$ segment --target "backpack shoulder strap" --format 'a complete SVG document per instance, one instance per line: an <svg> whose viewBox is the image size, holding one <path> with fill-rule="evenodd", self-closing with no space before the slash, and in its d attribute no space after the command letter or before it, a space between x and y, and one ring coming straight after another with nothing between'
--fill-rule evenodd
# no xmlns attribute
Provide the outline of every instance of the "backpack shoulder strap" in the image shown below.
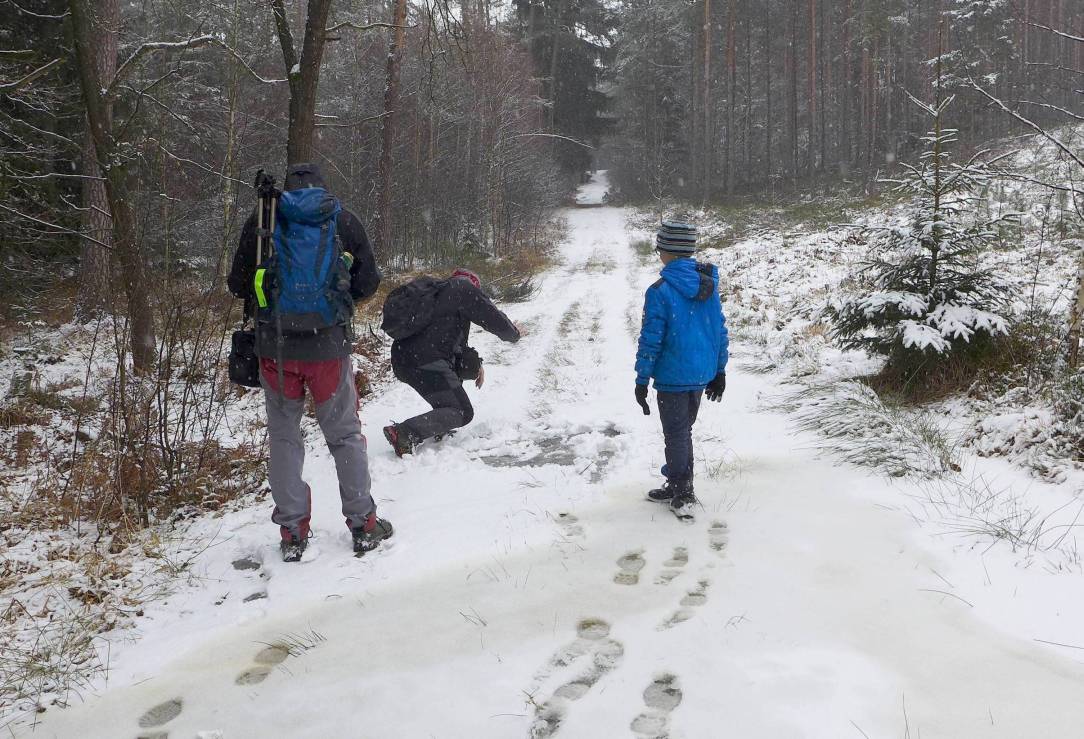
<svg viewBox="0 0 1084 739"><path fill-rule="evenodd" d="M665 279L661 277L648 288L650 289L655 289L659 288L665 284Z"/></svg>

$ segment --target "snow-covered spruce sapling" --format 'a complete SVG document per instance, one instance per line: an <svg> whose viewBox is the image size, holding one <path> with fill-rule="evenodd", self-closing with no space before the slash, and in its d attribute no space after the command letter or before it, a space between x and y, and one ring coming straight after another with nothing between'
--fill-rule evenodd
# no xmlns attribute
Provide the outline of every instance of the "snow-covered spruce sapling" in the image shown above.
<svg viewBox="0 0 1084 739"><path fill-rule="evenodd" d="M926 147L917 166L905 164L902 177L886 180L899 193L914 197L906 221L894 226L862 229L871 246L868 258L861 264L857 281L865 291L831 303L825 313L833 324L833 335L845 348L862 349L888 357L888 366L908 385L946 361L986 350L993 340L1008 333L1010 324L1003 314L1011 291L1007 283L979 265L979 255L998 244L1003 229L1017 221L1013 213L985 222L978 220L981 193L1000 172L995 166L1004 156L987 159L988 151L979 151L963 164L953 163L947 150L956 140L956 130L942 127L943 114L952 101L952 96L932 106L911 98L933 121L933 130L923 137Z"/></svg>

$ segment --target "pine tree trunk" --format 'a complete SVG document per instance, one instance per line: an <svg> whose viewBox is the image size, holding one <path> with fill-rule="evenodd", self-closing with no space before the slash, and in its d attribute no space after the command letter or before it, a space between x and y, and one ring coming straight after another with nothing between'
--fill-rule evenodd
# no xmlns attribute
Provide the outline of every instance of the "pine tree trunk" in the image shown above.
<svg viewBox="0 0 1084 739"><path fill-rule="evenodd" d="M390 258L392 251L392 221L391 212L393 192L393 166L392 153L395 145L396 123L396 110L399 98L401 60L405 36L406 0L395 0L393 19L394 29L387 59L386 83L384 103L384 114L382 132L382 148L379 168L380 188L378 211L378 248L385 256Z"/></svg>
<svg viewBox="0 0 1084 739"><path fill-rule="evenodd" d="M87 178L82 180L82 231L91 238L109 247L112 243L112 222L105 184L99 164L93 137L88 127L84 136L82 157L83 171ZM84 238L81 244L79 286L77 314L83 317L112 306L113 268L111 250ZM94 48L94 67L99 80L111 80L116 73L118 44L117 34L120 22L119 0L98 0L92 21L97 42ZM111 125L112 105L106 102L104 112Z"/></svg>
<svg viewBox="0 0 1084 739"><path fill-rule="evenodd" d="M133 369L138 374L146 374L154 369L156 358L156 345L153 315L150 303L144 261L136 231L133 201L128 182L128 174L122 158L116 148L107 103L100 91L109 83L98 77L96 60L100 55L97 45L100 40L93 23L90 0L69 0L74 42L84 105L86 109L88 126L92 135L105 182L106 197L112 214L112 237L114 253L120 268L127 304Z"/></svg>

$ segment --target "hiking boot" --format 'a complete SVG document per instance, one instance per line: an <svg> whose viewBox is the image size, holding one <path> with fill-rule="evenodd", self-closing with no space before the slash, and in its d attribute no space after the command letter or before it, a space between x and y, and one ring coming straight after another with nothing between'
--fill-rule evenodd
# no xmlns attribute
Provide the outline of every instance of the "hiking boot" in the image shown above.
<svg viewBox="0 0 1084 739"><path fill-rule="evenodd" d="M669 503L674 497L686 494L692 495L693 491L693 486L691 480L678 480L668 479L661 488L657 488L648 492L647 496L649 500L662 503Z"/></svg>
<svg viewBox="0 0 1084 739"><path fill-rule="evenodd" d="M284 562L300 562L307 545L307 539L294 534L284 534L280 543L280 550L282 554L282 558Z"/></svg>
<svg viewBox="0 0 1084 739"><path fill-rule="evenodd" d="M647 494L647 498L654 502L665 503L669 503L674 496L683 488L683 484L667 480L662 487L650 490Z"/></svg>
<svg viewBox="0 0 1084 739"><path fill-rule="evenodd" d="M391 537L395 531L388 520L377 518L375 514L371 514L363 526L352 528L353 550L357 556L362 556L366 553L375 549L379 546L380 542Z"/></svg>
<svg viewBox="0 0 1084 739"><path fill-rule="evenodd" d="M412 454L414 447L414 441L409 431L398 424L392 424L383 428L384 435L393 448L397 457L401 458L406 454Z"/></svg>
<svg viewBox="0 0 1084 739"><path fill-rule="evenodd" d="M690 485L687 489L675 494L670 500L669 504L671 511L680 517L692 516L694 507L699 505L699 501L693 493Z"/></svg>

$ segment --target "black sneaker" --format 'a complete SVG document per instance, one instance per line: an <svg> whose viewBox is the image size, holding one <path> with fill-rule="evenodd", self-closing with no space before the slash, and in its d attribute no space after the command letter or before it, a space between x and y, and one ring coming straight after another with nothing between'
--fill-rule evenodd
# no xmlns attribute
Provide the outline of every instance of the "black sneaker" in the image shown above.
<svg viewBox="0 0 1084 739"><path fill-rule="evenodd" d="M412 436L408 431L398 424L392 424L383 428L384 436L394 449L396 456L402 458L404 455L413 453L414 443Z"/></svg>
<svg viewBox="0 0 1084 739"><path fill-rule="evenodd" d="M284 562L300 562L307 545L307 539L294 535L290 535L287 537L283 537L280 543L280 550L282 554L282 558Z"/></svg>
<svg viewBox="0 0 1084 739"><path fill-rule="evenodd" d="M662 487L650 490L647 494L647 498L654 502L665 503L669 503L682 486L669 480L664 483Z"/></svg>
<svg viewBox="0 0 1084 739"><path fill-rule="evenodd" d="M352 528L353 550L358 557L362 556L366 553L375 549L379 546L380 542L393 536L394 530L391 524L386 520L377 518L373 515L363 527Z"/></svg>

